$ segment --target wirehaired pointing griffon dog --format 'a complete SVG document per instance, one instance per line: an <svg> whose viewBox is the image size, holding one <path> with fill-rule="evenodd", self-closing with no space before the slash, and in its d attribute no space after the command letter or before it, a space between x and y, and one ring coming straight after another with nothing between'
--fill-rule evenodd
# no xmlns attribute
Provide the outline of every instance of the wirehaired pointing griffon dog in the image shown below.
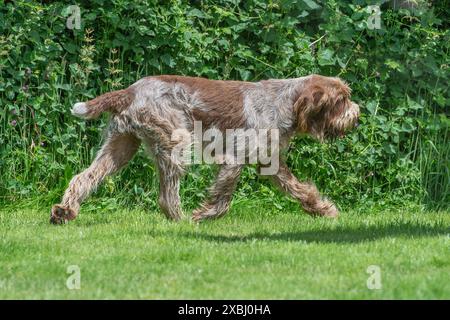
<svg viewBox="0 0 450 320"><path fill-rule="evenodd" d="M175 220L181 219L179 188L184 166L173 157L173 151L180 141L174 138L174 131L181 130L193 135L195 123L201 122L202 131L210 129L223 133L231 129L257 130L272 129L279 131L278 145L284 149L294 134L307 134L322 141L328 138L340 137L348 130L356 126L359 115L359 106L350 100L350 88L338 78L313 75L292 79L251 82L211 80L201 78L164 75L143 78L126 89L107 93L89 101L77 103L73 106L72 115L86 119L93 119L108 111L111 115L106 140L90 167L72 179L60 203L52 207L50 222L58 224L75 219L79 212L81 202L109 175L116 172L130 161L142 142L154 157L159 173L160 186L159 195L159 204L166 217ZM278 159L278 166L271 176L275 184L300 202L304 210L312 215L337 217L339 212L332 202L322 197L313 183L299 181L282 161ZM209 198L192 214L195 221L223 216L229 208L232 196L244 164L222 160L216 179L211 188ZM260 169L269 164L260 164Z"/></svg>

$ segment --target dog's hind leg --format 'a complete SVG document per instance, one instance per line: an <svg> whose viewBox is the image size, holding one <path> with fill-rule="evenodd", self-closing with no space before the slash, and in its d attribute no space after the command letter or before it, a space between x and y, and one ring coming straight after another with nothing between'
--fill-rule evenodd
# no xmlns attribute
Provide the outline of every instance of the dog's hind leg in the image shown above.
<svg viewBox="0 0 450 320"><path fill-rule="evenodd" d="M222 164L215 182L210 189L210 197L199 209L194 210L192 218L195 221L212 218L217 218L226 214L229 208L233 194L240 176L243 166L235 164Z"/></svg>
<svg viewBox="0 0 450 320"><path fill-rule="evenodd" d="M183 172L181 168L167 157L158 156L157 161L159 176L160 191L159 196L159 204L162 211L167 218L177 221L181 219L182 217L179 192L180 186L180 181Z"/></svg>
<svg viewBox="0 0 450 320"><path fill-rule="evenodd" d="M303 209L311 215L315 215L333 217L338 217L338 210L332 202L322 197L314 184L309 182L300 182L290 171L286 164L280 162L278 173L271 177L275 184L302 204Z"/></svg>
<svg viewBox="0 0 450 320"><path fill-rule="evenodd" d="M100 184L105 177L117 171L126 164L134 155L138 149L140 142L136 137L130 134L124 134L110 133L105 143L101 148L92 164L85 170L81 173L73 177L68 186L63 197L61 204L56 205L52 207L50 221L55 224L63 223L69 220L73 220L78 214L81 202Z"/></svg>

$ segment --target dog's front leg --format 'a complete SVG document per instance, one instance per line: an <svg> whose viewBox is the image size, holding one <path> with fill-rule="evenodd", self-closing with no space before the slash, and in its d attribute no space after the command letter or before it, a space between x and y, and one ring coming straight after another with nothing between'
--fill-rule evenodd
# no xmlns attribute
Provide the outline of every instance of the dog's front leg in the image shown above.
<svg viewBox="0 0 450 320"><path fill-rule="evenodd" d="M205 219L217 218L226 214L229 208L231 201L233 192L234 192L242 170L242 165L222 164L215 182L210 189L210 196L209 200L202 204L200 208L194 210L192 218L195 221L199 221Z"/></svg>
<svg viewBox="0 0 450 320"><path fill-rule="evenodd" d="M159 202L160 207L165 216L169 219L177 221L181 219L182 217L179 192L180 186L180 179L182 176L182 169L169 160L163 160L163 156L158 159L159 181L160 185Z"/></svg>
<svg viewBox="0 0 450 320"><path fill-rule="evenodd" d="M301 203L304 210L310 214L315 215L331 217L337 217L339 213L335 205L330 201L328 199L322 198L319 192L314 184L309 182L300 182L290 171L285 163L280 163L278 172L272 176L272 179L276 185Z"/></svg>

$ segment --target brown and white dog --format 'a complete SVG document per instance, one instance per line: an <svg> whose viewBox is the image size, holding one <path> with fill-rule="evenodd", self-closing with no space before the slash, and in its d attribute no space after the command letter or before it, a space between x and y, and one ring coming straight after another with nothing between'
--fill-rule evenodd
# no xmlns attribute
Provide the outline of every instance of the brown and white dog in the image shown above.
<svg viewBox="0 0 450 320"><path fill-rule="evenodd" d="M153 155L159 171L160 183L159 203L162 211L169 219L178 220L182 217L180 206L179 187L184 167L173 160L172 151L179 141L173 138L173 132L180 129L193 133L195 121L201 122L203 130L214 129L224 133L227 129L278 129L281 148L286 147L290 138L297 133L309 134L321 141L328 138L339 137L356 125L359 115L359 106L350 100L350 89L341 79L316 75L292 79L251 82L211 80L201 78L165 75L143 78L126 89L107 93L87 102L75 103L71 114L86 119L94 119L104 112L112 113L106 140L90 167L72 179L60 204L52 206L50 222L59 224L74 219L78 214L81 202L100 184L105 177L117 171L128 163L134 155L142 142ZM314 215L337 217L339 212L332 202L322 197L313 183L298 181L285 164L280 160L277 170L271 177L278 186L299 201L306 212ZM192 213L196 222L206 218L215 218L224 215L228 210L243 164L226 162L221 164L216 180L210 190L209 199Z"/></svg>

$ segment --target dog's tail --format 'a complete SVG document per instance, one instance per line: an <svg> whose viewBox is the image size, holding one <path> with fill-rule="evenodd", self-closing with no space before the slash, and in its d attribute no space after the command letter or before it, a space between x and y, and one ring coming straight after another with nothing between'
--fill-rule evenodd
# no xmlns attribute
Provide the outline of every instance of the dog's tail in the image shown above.
<svg viewBox="0 0 450 320"><path fill-rule="evenodd" d="M94 119L100 116L100 114L104 112L119 113L126 109L132 103L134 99L134 95L130 88L121 90L115 91L104 94L86 102L81 102L75 103L71 111L74 116L79 117L85 119Z"/></svg>

